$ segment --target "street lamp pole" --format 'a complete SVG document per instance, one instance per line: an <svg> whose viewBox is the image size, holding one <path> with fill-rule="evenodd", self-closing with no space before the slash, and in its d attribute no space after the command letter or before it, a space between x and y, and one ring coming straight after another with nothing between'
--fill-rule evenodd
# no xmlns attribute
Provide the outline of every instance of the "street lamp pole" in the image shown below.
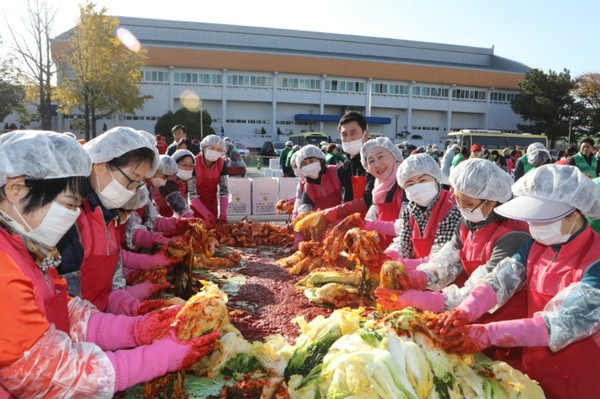
<svg viewBox="0 0 600 399"><path fill-rule="evenodd" d="M398 133L398 123L399 115L395 115L395 133L394 137L396 137Z"/></svg>
<svg viewBox="0 0 600 399"><path fill-rule="evenodd" d="M204 137L203 132L203 110L201 106L200 108L200 125L201 139L205 138Z"/></svg>
<svg viewBox="0 0 600 399"><path fill-rule="evenodd" d="M571 139L572 125L572 121L569 121L568 139L568 147L570 147L571 143Z"/></svg>

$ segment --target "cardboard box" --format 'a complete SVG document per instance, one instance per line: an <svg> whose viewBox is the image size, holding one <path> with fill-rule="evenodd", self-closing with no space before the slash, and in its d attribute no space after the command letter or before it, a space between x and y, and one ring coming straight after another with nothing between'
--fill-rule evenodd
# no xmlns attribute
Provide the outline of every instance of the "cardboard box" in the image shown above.
<svg viewBox="0 0 600 399"><path fill-rule="evenodd" d="M229 196L228 215L250 215L251 211L251 180L247 178L235 178L230 177L228 180Z"/></svg>
<svg viewBox="0 0 600 399"><path fill-rule="evenodd" d="M253 178L248 180L252 180L252 215L260 215L275 214L275 206L278 200L278 182L277 178L264 177L266 178Z"/></svg>
<svg viewBox="0 0 600 399"><path fill-rule="evenodd" d="M282 177L278 179L279 185L278 196L280 200L282 199L289 200L287 199L295 198L296 194L296 190L300 179L296 177Z"/></svg>
<svg viewBox="0 0 600 399"><path fill-rule="evenodd" d="M281 169L277 169L268 168L264 169L264 173L265 177L283 177L283 172Z"/></svg>
<svg viewBox="0 0 600 399"><path fill-rule="evenodd" d="M272 169L281 169L280 167L280 163L278 158L274 158L276 159L269 159L269 168Z"/></svg>

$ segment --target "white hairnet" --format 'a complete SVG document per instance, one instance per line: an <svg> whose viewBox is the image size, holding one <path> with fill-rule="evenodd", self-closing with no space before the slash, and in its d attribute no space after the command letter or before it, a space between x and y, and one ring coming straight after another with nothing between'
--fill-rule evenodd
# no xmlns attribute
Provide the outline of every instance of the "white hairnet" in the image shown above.
<svg viewBox="0 0 600 399"><path fill-rule="evenodd" d="M527 147L526 154L529 154L535 150L546 150L546 148L542 143L538 142L534 142Z"/></svg>
<svg viewBox="0 0 600 399"><path fill-rule="evenodd" d="M160 172L168 176L173 176L177 174L178 168L176 161L170 156L164 154L160 156L158 165L157 172Z"/></svg>
<svg viewBox="0 0 600 399"><path fill-rule="evenodd" d="M461 162L451 170L449 178L450 185L457 191L474 198L483 199L504 203L512 197L511 188L513 181L509 175L492 162L479 158L473 158L465 161Z"/></svg>
<svg viewBox="0 0 600 399"><path fill-rule="evenodd" d="M361 162L364 168L367 169L367 158L371 149L378 147L381 147L389 151L394 157L398 161L402 162L403 158L402 154L399 148L394 145L389 138L385 137L380 137L373 139L371 139L364 143L360 150Z"/></svg>
<svg viewBox="0 0 600 399"><path fill-rule="evenodd" d="M301 149L301 146L296 144L297 145L295 145L291 148L293 149L291 150L296 152Z"/></svg>
<svg viewBox="0 0 600 399"><path fill-rule="evenodd" d="M137 130L137 132L145 136L152 145L156 146L157 142L157 140L155 134L149 132L144 130Z"/></svg>
<svg viewBox="0 0 600 399"><path fill-rule="evenodd" d="M151 166L150 170L155 172L158 162L158 153L155 145L152 144L145 135L130 127L118 126L107 131L99 136L84 144L83 147L90 155L94 164L108 162L125 154L133 150L144 148L150 148L155 154L154 161Z"/></svg>
<svg viewBox="0 0 600 399"><path fill-rule="evenodd" d="M537 167L544 164L545 163L550 159L550 154L547 150L543 149L535 149L527 153L527 160L532 166Z"/></svg>
<svg viewBox="0 0 600 399"><path fill-rule="evenodd" d="M195 158L194 154L190 151L186 149L179 149L174 152L171 156L173 160L177 163L180 159L186 156L190 156L192 158L194 165L195 163Z"/></svg>
<svg viewBox="0 0 600 399"><path fill-rule="evenodd" d="M220 137L216 135L208 135L200 142L200 146L203 147L211 145L219 145L221 148L224 152L226 148L224 140Z"/></svg>
<svg viewBox="0 0 600 399"><path fill-rule="evenodd" d="M224 137L223 140L226 143L232 143L232 144L234 143L232 139L229 137Z"/></svg>
<svg viewBox="0 0 600 399"><path fill-rule="evenodd" d="M144 130L137 130L137 132L143 135L150 143L155 154L155 160L153 163L146 176L146 178L150 178L154 176L158 167L158 163L160 155L156 146L157 144L156 136L153 134Z"/></svg>
<svg viewBox="0 0 600 399"><path fill-rule="evenodd" d="M131 198L122 208L126 210L135 210L144 206L148 203L149 199L149 192L146 186L141 189L136 191L134 195Z"/></svg>
<svg viewBox="0 0 600 399"><path fill-rule="evenodd" d="M396 174L398 184L403 188L407 180L414 176L425 174L435 178L437 182L442 182L442 173L439 164L427 153L418 154L412 155L402 162Z"/></svg>
<svg viewBox="0 0 600 399"><path fill-rule="evenodd" d="M296 162L299 166L306 159L312 157L324 160L326 159L326 157L322 150L318 147L314 145L305 145L302 149L297 152L299 154L296 159Z"/></svg>
<svg viewBox="0 0 600 399"><path fill-rule="evenodd" d="M453 144L446 150L452 152L458 149L459 150L460 150L460 146L457 144Z"/></svg>
<svg viewBox="0 0 600 399"><path fill-rule="evenodd" d="M65 131L67 132L63 132L63 134L75 140L77 140L77 136L73 133L69 131Z"/></svg>
<svg viewBox="0 0 600 399"><path fill-rule="evenodd" d="M34 179L48 179L81 176L86 177L91 174L92 162L90 156L77 141L64 134L46 131L19 130L0 135L0 186L3 186L8 178L24 176Z"/></svg>
<svg viewBox="0 0 600 399"><path fill-rule="evenodd" d="M290 161L290 165L293 169L295 168L299 169L300 168L300 164L297 161L300 154L300 151L295 151L291 156Z"/></svg>
<svg viewBox="0 0 600 399"><path fill-rule="evenodd" d="M291 141L286 141L285 143L285 147L286 146L292 147L293 146L293 142Z"/></svg>
<svg viewBox="0 0 600 399"><path fill-rule="evenodd" d="M591 218L600 218L600 187L596 186L592 180L580 171L577 167L569 165L563 165L547 164L533 170L526 174L513 185L512 191L515 196L527 196L554 201L561 202L579 210L583 214Z"/></svg>

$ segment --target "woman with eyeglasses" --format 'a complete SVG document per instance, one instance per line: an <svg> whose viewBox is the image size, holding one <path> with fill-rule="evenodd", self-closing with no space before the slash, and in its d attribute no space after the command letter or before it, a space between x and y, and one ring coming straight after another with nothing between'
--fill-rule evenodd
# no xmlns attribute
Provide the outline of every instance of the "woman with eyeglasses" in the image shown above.
<svg viewBox="0 0 600 399"><path fill-rule="evenodd" d="M0 136L0 281L0 398L112 398L114 393L173 371L184 369L210 352L220 333L214 332L194 339L180 340L176 335L178 326L169 327L180 307L174 307L142 316L119 316L103 313L81 298L67 296L65 280L59 277L56 268L61 259L55 244L78 218L86 190L88 176L92 169L92 160L78 142L63 134L43 131L15 131Z"/></svg>
<svg viewBox="0 0 600 399"><path fill-rule="evenodd" d="M524 222L506 218L494 212L495 208L511 199L512 178L493 163L484 159L474 158L460 163L451 171L449 180L455 197L457 206L462 216L462 221L452 239L447 243L425 263L408 272L410 286L401 291L381 287L376 290L377 302L389 310L413 306L436 312L454 309L473 289L480 278L493 271L498 262L515 254L521 245L529 239L528 225ZM517 295L501 309L492 315L483 316L482 319L493 320L503 320L524 317L526 313L526 299L524 295ZM512 352L491 354L496 358L501 358L506 361L514 360L518 363L520 354Z"/></svg>
<svg viewBox="0 0 600 399"><path fill-rule="evenodd" d="M137 191L145 186L145 178L152 175L156 169L158 160L157 151L144 135L129 127L115 127L85 144L84 149L91 155L93 166L88 181L88 194L82 204L82 211L75 225L65 235L57 245L62 258L58 271L69 281L69 294L79 296L93 303L99 310L117 314L137 314L143 303L125 290L122 264L132 262L127 253L122 253L118 211L134 196ZM175 261L159 253L146 261L151 265L171 266Z"/></svg>

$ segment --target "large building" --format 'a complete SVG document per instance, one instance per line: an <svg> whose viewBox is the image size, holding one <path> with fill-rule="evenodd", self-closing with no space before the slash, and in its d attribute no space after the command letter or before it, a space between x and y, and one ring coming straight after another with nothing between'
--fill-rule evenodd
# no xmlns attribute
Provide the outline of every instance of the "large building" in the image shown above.
<svg viewBox="0 0 600 399"><path fill-rule="evenodd" d="M395 140L406 139L422 143L442 143L448 131L462 129L490 129L515 132L521 120L511 109L510 102L518 92L518 86L529 69L526 65L494 55L494 49L358 36L265 28L120 17L121 26L133 33L149 53L143 72L143 93L153 96L136 115L118 115L111 120L99 121L98 132L102 126L127 125L152 132L158 118L169 111L175 111L182 107L182 93L192 92L202 100L202 108L212 116L214 130L256 147L266 140L285 141L288 134L304 131L321 131L336 139L338 119L347 110L357 110L368 117L370 131L379 132ZM59 129L71 129L77 117L75 110L72 116L59 120ZM63 40L69 36L67 32L54 40Z"/></svg>

